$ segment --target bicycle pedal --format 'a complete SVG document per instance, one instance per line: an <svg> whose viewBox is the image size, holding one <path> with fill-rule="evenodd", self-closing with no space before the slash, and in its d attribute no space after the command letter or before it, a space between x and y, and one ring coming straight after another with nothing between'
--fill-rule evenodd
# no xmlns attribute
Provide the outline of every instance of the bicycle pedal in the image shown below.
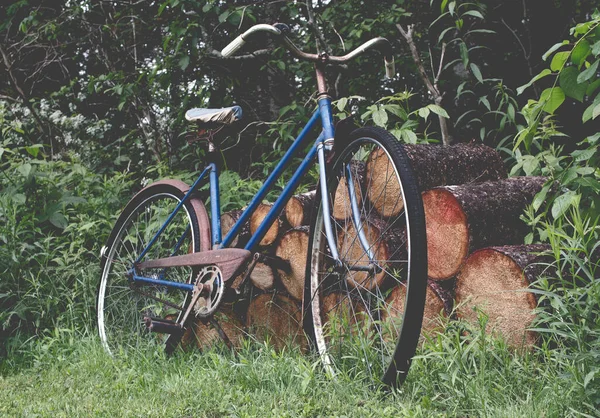
<svg viewBox="0 0 600 418"><path fill-rule="evenodd" d="M177 334L183 332L183 327L177 323L171 320L165 319L148 317L144 317L144 322L148 331L152 332L168 334Z"/></svg>

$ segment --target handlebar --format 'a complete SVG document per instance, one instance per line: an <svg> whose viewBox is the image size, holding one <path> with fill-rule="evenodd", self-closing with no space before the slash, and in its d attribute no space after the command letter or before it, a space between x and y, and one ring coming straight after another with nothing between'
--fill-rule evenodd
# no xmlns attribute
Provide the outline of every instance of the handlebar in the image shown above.
<svg viewBox="0 0 600 418"><path fill-rule="evenodd" d="M275 35L292 54L298 58L312 62L331 63L344 63L356 57L371 48L376 48L383 52L386 75L389 79L395 75L395 68L391 44L387 39L382 37L374 38L364 43L349 53L343 56L338 56L322 55L307 53L299 49L285 34L287 26L280 24L273 25L265 24L259 24L250 28L230 42L221 52L222 56L227 57L233 56L237 51L243 47L248 39L258 32L267 32Z"/></svg>

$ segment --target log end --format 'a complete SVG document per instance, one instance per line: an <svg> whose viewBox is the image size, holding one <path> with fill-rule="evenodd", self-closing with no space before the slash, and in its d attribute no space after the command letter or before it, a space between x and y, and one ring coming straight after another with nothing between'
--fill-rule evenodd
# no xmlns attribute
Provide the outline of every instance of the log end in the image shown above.
<svg viewBox="0 0 600 418"><path fill-rule="evenodd" d="M404 208L401 187L392 162L382 148L378 149L369 155L366 167L364 185L369 200L381 216L386 217L393 217L398 215Z"/></svg>
<svg viewBox="0 0 600 418"><path fill-rule="evenodd" d="M259 341L269 340L275 348L280 349L292 345L300 346L302 349L306 349L306 339L304 336L301 323L302 319L301 308L300 304L290 298L283 295L265 293L258 296L253 299L249 306L246 319L246 323L251 335L255 336Z"/></svg>
<svg viewBox="0 0 600 418"><path fill-rule="evenodd" d="M422 194L426 225L428 256L428 276L435 280L442 280L455 276L459 269L461 264L468 254L469 246L469 232L467 218L458 200L450 193L443 189L432 189Z"/></svg>
<svg viewBox="0 0 600 418"><path fill-rule="evenodd" d="M486 248L473 253L464 264L458 276L455 289L457 306L457 316L473 324L478 324L478 317L481 312L487 317L486 331L504 337L511 347L518 348L535 345L537 338L537 333L528 330L535 318L533 311L537 304L534 295L526 290L529 284L521 267L510 257L492 248Z"/></svg>

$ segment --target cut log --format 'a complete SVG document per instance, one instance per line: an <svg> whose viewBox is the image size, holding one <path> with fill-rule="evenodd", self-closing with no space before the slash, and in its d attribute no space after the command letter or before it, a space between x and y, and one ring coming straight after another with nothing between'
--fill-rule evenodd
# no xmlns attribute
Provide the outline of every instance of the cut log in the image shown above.
<svg viewBox="0 0 600 418"><path fill-rule="evenodd" d="M342 220L348 219L351 215L351 209L348 188L346 178L346 174L344 173L337 186L333 202L333 215L335 219ZM353 160L350 164L357 204L360 208L365 191L363 186L365 173L365 164L361 162Z"/></svg>
<svg viewBox="0 0 600 418"><path fill-rule="evenodd" d="M424 336L431 336L441 330L442 323L440 319L441 315L446 318L449 314L447 307L452 298L449 292L444 291L439 287L433 288L432 283L435 287L435 282L429 281L427 288L421 334ZM400 326L403 317L406 294L406 286L402 283L395 287L387 298L386 302L387 312L384 312L382 319L385 321L390 318ZM399 327L397 327L396 334L394 338L398 338Z"/></svg>
<svg viewBox="0 0 600 418"><path fill-rule="evenodd" d="M273 268L269 265L261 262L257 262L250 276L250 280L254 286L263 291L267 291L272 289L274 285L275 281L275 273Z"/></svg>
<svg viewBox="0 0 600 418"><path fill-rule="evenodd" d="M306 348L306 340L303 333L301 323L302 319L301 308L300 304L290 298L283 295L266 293L257 296L250 302L247 313L246 324L251 335L255 336L260 342L268 339L275 348L280 349L292 344Z"/></svg>
<svg viewBox="0 0 600 418"><path fill-rule="evenodd" d="M402 146L411 162L420 191L424 191L439 186L468 184L503 179L507 178L507 172L500 154L494 149L481 144L474 145L470 144L458 144L450 146L445 146L425 144L413 145L407 144Z"/></svg>
<svg viewBox="0 0 600 418"><path fill-rule="evenodd" d="M230 306L222 306L214 315L214 319L233 347L239 347L242 340L245 335L244 326L234 311ZM217 344L226 344L218 331L211 323L204 324L199 320L195 320L193 327L193 331L195 338L196 346L202 350L206 349Z"/></svg>
<svg viewBox="0 0 600 418"><path fill-rule="evenodd" d="M363 185L365 189L370 202L380 215L384 217L390 217L397 216L402 210L404 206L403 202L401 186L391 161L383 149L378 149L370 154L367 162L364 183Z"/></svg>
<svg viewBox="0 0 600 418"><path fill-rule="evenodd" d="M281 236L276 246L275 255L288 262L290 266L288 271L279 269L278 274L281 282L289 294L295 299L301 301L303 295L305 278L309 236L309 227L303 226L290 230Z"/></svg>
<svg viewBox="0 0 600 418"><path fill-rule="evenodd" d="M483 145L474 145L459 144L445 147L437 145L403 145L411 164L420 191L424 191L438 186L466 184L506 178L507 174L500 156L494 149ZM389 158L382 150L377 150L370 155L367 162L363 185L370 201L379 213L383 217L395 216L402 210L403 206L400 184L394 175Z"/></svg>
<svg viewBox="0 0 600 418"><path fill-rule="evenodd" d="M292 228L310 224L309 223L314 201L315 199L316 191L313 191L293 196L289 200L285 207L285 215L288 222Z"/></svg>
<svg viewBox="0 0 600 418"><path fill-rule="evenodd" d="M470 255L463 265L457 277L455 290L457 306L457 316L477 326L479 312L487 316L486 331L503 336L511 347L519 348L535 345L538 335L529 329L535 317L533 310L537 305L537 300L533 293L527 291L530 284L536 280L543 272L548 259L542 253L551 247L544 245L520 245L485 248L477 251Z"/></svg>
<svg viewBox="0 0 600 418"><path fill-rule="evenodd" d="M390 228L389 222L376 218L371 218L372 222L363 221L362 225L366 240L370 244L370 248L374 253L374 258L379 261L387 261L379 264L384 268L378 273L373 275L365 271L352 271L345 277L350 287L361 287L371 291L378 287L381 288L389 275L385 270L394 267L401 269L404 263L402 261L407 259L406 252L406 234L404 228ZM353 265L368 267L370 263L368 256L361 243L355 227L352 222L347 221L345 230L341 230L338 234L338 245L341 258L347 260Z"/></svg>
<svg viewBox="0 0 600 418"><path fill-rule="evenodd" d="M226 212L221 215L221 225L223 239L233 227L240 217L243 212L242 210L235 210L237 211ZM245 244L246 244L250 237L250 231L249 224L247 221L242 227L240 231L236 237L231 241L230 247L243 248Z"/></svg>
<svg viewBox="0 0 600 418"><path fill-rule="evenodd" d="M547 179L543 177L516 177L503 180L457 186L446 186L427 191L422 194L426 220L428 255L428 276L436 281L454 277L468 254L477 249L495 245L510 245L522 243L529 227L519 218L541 188Z"/></svg>
<svg viewBox="0 0 600 418"><path fill-rule="evenodd" d="M271 204L260 204L250 218L250 232L253 236L261 224L263 220L271 209L273 205ZM269 229L265 235L260 242L259 245L264 246L268 246L274 243L279 233L280 221L278 218Z"/></svg>
<svg viewBox="0 0 600 418"><path fill-rule="evenodd" d="M355 335L361 324L369 324L366 316L366 310L362 302L352 299L348 295L337 292L332 292L322 297L321 302L321 315L326 335L333 337L342 338L346 335Z"/></svg>

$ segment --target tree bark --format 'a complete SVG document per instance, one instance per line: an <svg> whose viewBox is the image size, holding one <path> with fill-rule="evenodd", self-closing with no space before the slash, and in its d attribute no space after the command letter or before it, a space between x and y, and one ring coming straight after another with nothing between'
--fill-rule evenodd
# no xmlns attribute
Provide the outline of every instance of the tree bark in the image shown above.
<svg viewBox="0 0 600 418"><path fill-rule="evenodd" d="M314 190L298 195L292 196L285 207L285 216L289 224L293 228L309 224L316 193Z"/></svg>
<svg viewBox="0 0 600 418"><path fill-rule="evenodd" d="M551 249L548 245L516 245L485 248L477 251L470 255L463 265L457 277L455 289L457 306L457 316L475 325L478 325L478 314L484 314L487 318L486 331L498 334L504 337L510 346L517 348L532 346L537 342L538 336L536 332L528 330L535 318L534 309L538 305L535 295L527 290L530 284L542 276L549 258L542 253Z"/></svg>
<svg viewBox="0 0 600 418"><path fill-rule="evenodd" d="M458 144L450 146L442 146L430 144L421 144L417 145L405 144L404 149L411 163L420 190L425 191L437 186L457 185L482 182L507 178L507 172L500 154L494 149L482 144Z"/></svg>
<svg viewBox="0 0 600 418"><path fill-rule="evenodd" d="M546 177L517 177L504 180L457 186L448 186L436 188L422 194L426 220L428 255L428 274L430 278L437 280L447 279L455 276L466 257L474 250L488 246L521 244L528 231L528 226L519 219L525 208L546 182Z"/></svg>

